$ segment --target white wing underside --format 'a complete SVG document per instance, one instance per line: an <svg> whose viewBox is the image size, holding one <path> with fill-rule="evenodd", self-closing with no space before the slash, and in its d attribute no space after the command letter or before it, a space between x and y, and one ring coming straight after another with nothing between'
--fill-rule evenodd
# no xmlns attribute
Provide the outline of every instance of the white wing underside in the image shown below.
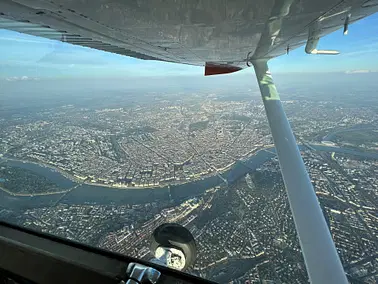
<svg viewBox="0 0 378 284"><path fill-rule="evenodd" d="M378 0L351 0L347 1L333 0L236 0L232 1L212 0L144 0L134 1L112 0L0 0L0 28L12 30L47 38L143 59L167 61L193 65L203 65L207 62L223 64L245 68L248 60L264 58L273 58L305 44L309 38L319 38L344 26L347 17L350 24L378 11Z"/></svg>

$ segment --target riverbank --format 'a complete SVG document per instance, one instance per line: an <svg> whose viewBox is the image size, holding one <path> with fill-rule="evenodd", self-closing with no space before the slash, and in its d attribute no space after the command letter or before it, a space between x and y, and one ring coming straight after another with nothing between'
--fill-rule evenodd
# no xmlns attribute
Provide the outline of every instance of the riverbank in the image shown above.
<svg viewBox="0 0 378 284"><path fill-rule="evenodd" d="M216 174L197 180L184 183L167 185L157 189L153 187L145 188L129 188L123 189L101 186L85 184L84 183L78 184L74 183L50 168L42 167L35 164L26 164L21 162L9 161L16 164L14 166L24 167L45 176L59 185L66 188L64 193L57 193L52 195L34 196L14 196L0 190L0 206L7 208L34 208L40 206L52 206L58 203L73 204L97 204L110 205L139 204L155 202L170 202L173 204L180 204L183 200L203 194L207 189L224 184L226 179L229 186L247 174L255 170L264 163L276 156L274 147L258 151L246 160L238 161L229 169L222 174L223 180ZM364 153L342 148L311 144L312 150L349 154L378 160L378 153ZM301 150L307 149L307 146L300 146ZM74 190L67 191L74 187Z"/></svg>
<svg viewBox="0 0 378 284"><path fill-rule="evenodd" d="M8 160L7 163L13 163L11 165L28 169L44 176L59 185L66 186L69 190L73 185L79 185L73 190L62 194L39 196L12 196L3 191L0 191L0 206L17 209L22 208L33 208L41 206L51 206L57 203L74 204L112 204L116 205L149 203L154 202L170 202L173 204L180 204L182 200L203 194L207 189L224 184L226 179L228 184L233 183L248 172L254 170L260 165L274 156L274 153L269 153L265 151L258 151L247 160L243 161L238 161L222 173L223 178L221 178L215 173L209 176L191 181L177 184L171 184L157 189L153 187L145 188L129 188L123 189L82 183L76 184L56 171L54 171L49 167L44 167L34 163L26 163L23 161Z"/></svg>
<svg viewBox="0 0 378 284"><path fill-rule="evenodd" d="M0 162L1 160L10 161L24 163L34 164L41 167L45 167L50 169L59 173L65 177L73 182L78 183L83 183L83 181L70 174L59 168L53 165L46 163L42 162L38 162L30 160L22 160L10 157L3 156L1 157L0 158Z"/></svg>
<svg viewBox="0 0 378 284"><path fill-rule="evenodd" d="M49 164L41 161L38 162L30 160L24 160L18 159L11 157L2 156L0 159L1 160L17 162L25 164L34 164L41 167L45 167L57 172L74 183L79 184L83 184L92 186L96 186L115 189L135 190L138 189L161 189L171 185L175 186L181 184L194 182L208 178L217 175L223 176L226 172L232 169L238 161L234 161L221 168L218 168L214 171L210 173L204 173L194 174L195 177L193 179L176 182L176 181L155 185L145 185L131 186L119 184L107 184L103 183L91 182L81 179L65 171L54 165ZM271 148L273 145L267 145L269 146L254 149L243 155L242 160L247 160L258 152L262 150Z"/></svg>
<svg viewBox="0 0 378 284"><path fill-rule="evenodd" d="M17 197L27 197L40 196L53 195L66 193L70 191L70 190L61 191L53 192L35 193L36 194L22 193L16 193L12 192L5 188L0 186L0 190L12 196Z"/></svg>

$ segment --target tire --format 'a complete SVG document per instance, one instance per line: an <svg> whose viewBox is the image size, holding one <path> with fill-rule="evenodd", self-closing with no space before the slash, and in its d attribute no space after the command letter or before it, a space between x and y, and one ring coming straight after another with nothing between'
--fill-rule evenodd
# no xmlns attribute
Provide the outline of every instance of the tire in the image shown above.
<svg viewBox="0 0 378 284"><path fill-rule="evenodd" d="M178 249L182 251L185 257L185 265L183 270L185 270L193 265L196 259L197 253L197 249L195 241L193 236L188 229L178 224L174 223L165 223L156 228L153 233L151 237L151 241L150 250L152 255L154 255L157 248L163 246L161 247L166 247Z"/></svg>

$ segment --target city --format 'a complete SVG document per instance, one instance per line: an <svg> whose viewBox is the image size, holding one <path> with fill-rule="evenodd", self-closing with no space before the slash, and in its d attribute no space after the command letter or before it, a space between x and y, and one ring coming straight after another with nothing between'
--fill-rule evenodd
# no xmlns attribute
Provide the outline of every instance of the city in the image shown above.
<svg viewBox="0 0 378 284"><path fill-rule="evenodd" d="M222 283L297 283L306 283L308 279L278 163L261 100L255 87L249 96L236 99L219 92L203 91L199 92L150 94L148 99L132 102L125 95L115 106L113 102L76 104L49 105L27 112L4 108L0 120L0 187L3 200L0 204L0 218L26 227L113 251L149 260L151 256L149 249L150 233L162 223L178 223L189 229L194 236L198 247L196 264L187 272ZM378 211L378 152L377 127L378 115L374 106L358 105L348 96L344 104L330 102L322 90L314 91L316 99L300 97L301 90L291 93L283 87L284 106L290 120L312 182L350 283L376 283L378 276ZM123 204L119 199L139 194L144 197ZM199 183L206 185L199 191L194 188ZM243 90L235 88L235 94L242 94Z"/></svg>

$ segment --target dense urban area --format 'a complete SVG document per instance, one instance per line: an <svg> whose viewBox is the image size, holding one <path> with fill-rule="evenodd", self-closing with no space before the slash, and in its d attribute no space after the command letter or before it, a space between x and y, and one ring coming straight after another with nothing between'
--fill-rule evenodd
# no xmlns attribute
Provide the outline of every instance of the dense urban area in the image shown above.
<svg viewBox="0 0 378 284"><path fill-rule="evenodd" d="M0 219L102 248L148 260L151 259L150 236L154 229L164 223L178 223L189 229L195 238L198 251L196 262L187 272L222 283L307 283L308 278L262 103L256 88L250 91L251 97L242 95L246 90L235 89L236 99L218 92L149 93L146 99L139 101L123 99L116 105L106 101L82 104L66 103L37 107L28 112L7 108L0 109L0 186L1 192ZM314 188L350 283L377 283L378 276L378 104L357 104L347 99L344 104L334 103L324 92L318 91L318 99L302 97L300 88L282 101L293 128ZM142 194L146 192L167 192L166 196L153 199L149 193L141 200L121 204L117 199L124 195ZM79 191L85 187L98 192L98 200L79 198ZM219 179L217 183L208 182L209 186L199 193L191 188L215 178ZM176 194L172 188L185 184L189 185L177 190L189 190L184 198ZM232 178L234 168L243 169L241 177ZM258 155L268 157L258 162L251 162ZM106 198L108 190L115 199Z"/></svg>

